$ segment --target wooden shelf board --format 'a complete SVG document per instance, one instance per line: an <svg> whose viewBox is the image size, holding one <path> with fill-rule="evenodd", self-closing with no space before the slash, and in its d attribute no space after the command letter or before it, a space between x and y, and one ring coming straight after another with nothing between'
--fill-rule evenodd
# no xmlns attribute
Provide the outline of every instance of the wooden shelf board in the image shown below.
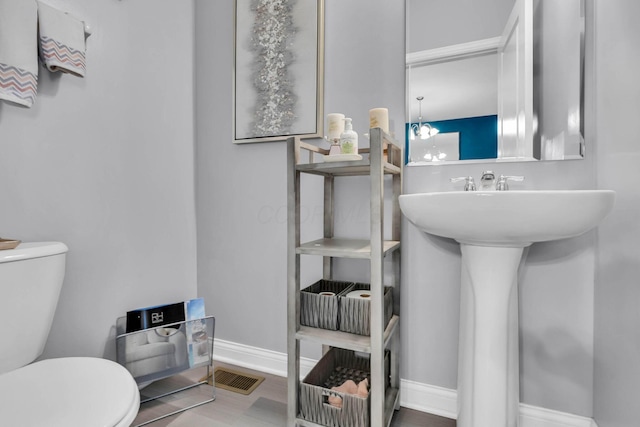
<svg viewBox="0 0 640 427"><path fill-rule="evenodd" d="M371 251L370 240L364 239L325 238L305 243L296 248L296 253L300 254L317 255L346 258L358 258L371 259ZM399 241L390 241L383 241L383 251L385 255L391 251L397 249L400 245Z"/></svg>
<svg viewBox="0 0 640 427"><path fill-rule="evenodd" d="M371 341L369 336L360 335L339 331L335 331L305 326L301 326L296 335L296 339L309 341L350 350L362 352L371 353ZM386 347L390 339L396 331L399 320L399 316L393 315L384 332L383 341Z"/></svg>
<svg viewBox="0 0 640 427"><path fill-rule="evenodd" d="M370 166L369 159L362 159L364 160L353 161L331 162L324 162L301 164L297 165L296 169L301 172L320 175L346 176L357 175L370 175ZM392 164L384 162L383 166L384 174L398 174L401 172L401 168Z"/></svg>

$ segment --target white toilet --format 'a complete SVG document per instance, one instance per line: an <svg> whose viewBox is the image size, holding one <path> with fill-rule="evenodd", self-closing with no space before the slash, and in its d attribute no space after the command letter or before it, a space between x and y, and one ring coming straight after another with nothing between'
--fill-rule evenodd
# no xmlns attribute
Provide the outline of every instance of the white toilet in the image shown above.
<svg viewBox="0 0 640 427"><path fill-rule="evenodd" d="M2 337L0 347L0 426L40 427L129 427L139 411L140 397L137 385L130 373L121 365L105 359L85 357L71 357L44 360L31 364L43 352L56 308L65 273L66 245L55 242L40 243L23 243L15 249L0 251L0 291L3 303L0 309L0 324L2 328Z"/></svg>

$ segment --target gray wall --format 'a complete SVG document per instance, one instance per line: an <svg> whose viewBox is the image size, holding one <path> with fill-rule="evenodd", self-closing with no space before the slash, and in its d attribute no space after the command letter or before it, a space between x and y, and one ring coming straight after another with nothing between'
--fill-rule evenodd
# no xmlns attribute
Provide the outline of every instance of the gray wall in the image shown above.
<svg viewBox="0 0 640 427"><path fill-rule="evenodd" d="M599 187L617 190L616 206L610 217L599 229L598 236L599 248L597 262L598 279L595 294L595 390L594 415L599 427L625 427L638 425L640 411L637 401L640 394L640 335L637 328L640 323L640 288L639 284L640 270L639 255L640 227L638 223L640 204L640 193L636 184L639 178L640 148L636 129L633 125L640 114L640 84L637 71L640 66L640 51L637 45L640 33L636 18L640 15L640 3L634 0L597 0L597 20L598 84L597 89L598 166L597 170Z"/></svg>
<svg viewBox="0 0 640 427"><path fill-rule="evenodd" d="M192 1L156 0L112 1L50 0L50 4L82 18L94 28L87 44L87 71L85 79L50 73L41 68L37 99L32 109L0 103L0 236L30 241L57 240L69 245L66 277L44 357L83 355L115 357L112 327L116 318L137 307L178 301L196 296L196 251L194 182L193 77L193 5ZM167 52L171 52L170 60L175 66L167 66Z"/></svg>

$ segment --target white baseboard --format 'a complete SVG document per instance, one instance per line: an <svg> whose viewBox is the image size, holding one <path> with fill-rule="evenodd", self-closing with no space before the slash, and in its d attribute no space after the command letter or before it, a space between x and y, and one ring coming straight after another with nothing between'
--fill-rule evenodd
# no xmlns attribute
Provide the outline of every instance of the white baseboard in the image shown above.
<svg viewBox="0 0 640 427"><path fill-rule="evenodd" d="M287 354L236 343L218 339L214 339L214 360L239 366L284 377L287 376ZM318 361L306 358L301 358L300 363L301 375L304 376L313 368Z"/></svg>
<svg viewBox="0 0 640 427"><path fill-rule="evenodd" d="M287 354L218 339L214 339L214 360L284 377L287 377ZM404 407L453 419L457 417L457 391L404 379L401 379L400 404ZM593 419L525 404L520 403L520 427L598 427ZM301 358L300 362L301 376L305 376L310 371L317 361L309 358Z"/></svg>
<svg viewBox="0 0 640 427"><path fill-rule="evenodd" d="M524 404L520 403L520 427L598 427L594 420L590 418L562 412Z"/></svg>
<svg viewBox="0 0 640 427"><path fill-rule="evenodd" d="M433 414L447 418L456 419L457 415L457 392L454 390L426 384L404 379L401 379L400 402L401 406L412 409Z"/></svg>

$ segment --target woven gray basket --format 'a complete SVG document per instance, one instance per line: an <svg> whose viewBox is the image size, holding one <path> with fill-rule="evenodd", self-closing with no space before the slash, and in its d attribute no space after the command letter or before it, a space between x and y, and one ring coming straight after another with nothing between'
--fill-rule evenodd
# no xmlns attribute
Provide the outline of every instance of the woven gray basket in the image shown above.
<svg viewBox="0 0 640 427"><path fill-rule="evenodd" d="M331 348L306 377L300 385L300 416L306 420L319 424L331 427L366 427L370 425L369 412L370 399L331 390L333 386L341 384L350 379L357 383L364 379L369 377L370 369L370 362L368 358L360 356L352 351L336 348ZM342 408L333 407L327 402L330 395L342 397Z"/></svg>
<svg viewBox="0 0 640 427"><path fill-rule="evenodd" d="M338 297L339 301L339 319L340 317L339 330L356 334L370 336L370 299L361 299L346 297L347 293L359 290L370 292L370 284L356 283L349 290ZM384 305L384 324L387 325L393 314L393 287L385 287L383 299Z"/></svg>
<svg viewBox="0 0 640 427"><path fill-rule="evenodd" d="M354 282L332 281L323 279L304 289L300 293L300 322L302 325L331 330L338 330L339 324L339 304L338 300L339 296L350 289ZM332 296L322 295L323 292L329 292L335 294Z"/></svg>

